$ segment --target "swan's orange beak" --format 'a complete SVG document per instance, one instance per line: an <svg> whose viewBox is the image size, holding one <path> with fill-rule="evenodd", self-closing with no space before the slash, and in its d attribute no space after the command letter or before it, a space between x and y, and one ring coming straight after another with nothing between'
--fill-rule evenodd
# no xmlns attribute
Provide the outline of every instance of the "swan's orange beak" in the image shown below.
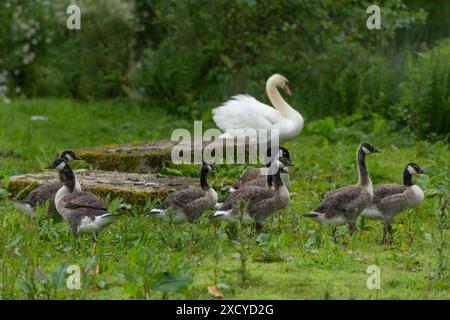
<svg viewBox="0 0 450 320"><path fill-rule="evenodd" d="M290 96L292 95L292 93L288 84L286 84L284 88L285 92Z"/></svg>

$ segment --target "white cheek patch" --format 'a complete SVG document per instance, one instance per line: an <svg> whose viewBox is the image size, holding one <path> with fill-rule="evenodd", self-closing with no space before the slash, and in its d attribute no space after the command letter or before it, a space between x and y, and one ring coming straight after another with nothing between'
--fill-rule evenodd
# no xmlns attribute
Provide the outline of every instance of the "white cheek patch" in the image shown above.
<svg viewBox="0 0 450 320"><path fill-rule="evenodd" d="M66 158L68 161L73 161L74 160L72 156L68 154L67 153Z"/></svg>
<svg viewBox="0 0 450 320"><path fill-rule="evenodd" d="M411 175L416 174L417 174L416 170L411 166L408 166L407 171L408 169L408 171Z"/></svg>
<svg viewBox="0 0 450 320"><path fill-rule="evenodd" d="M65 164L66 163L62 162L56 167L56 169L61 170L65 168Z"/></svg>
<svg viewBox="0 0 450 320"><path fill-rule="evenodd" d="M281 161L277 160L276 160L274 164L275 164L276 168L280 168L284 167L283 163Z"/></svg>
<svg viewBox="0 0 450 320"><path fill-rule="evenodd" d="M278 160L276 160L271 163L269 168L262 168L261 173L263 175L273 175L277 173L279 169L283 167L282 163Z"/></svg>
<svg viewBox="0 0 450 320"><path fill-rule="evenodd" d="M369 154L370 152L367 148L363 146L362 149L365 154Z"/></svg>

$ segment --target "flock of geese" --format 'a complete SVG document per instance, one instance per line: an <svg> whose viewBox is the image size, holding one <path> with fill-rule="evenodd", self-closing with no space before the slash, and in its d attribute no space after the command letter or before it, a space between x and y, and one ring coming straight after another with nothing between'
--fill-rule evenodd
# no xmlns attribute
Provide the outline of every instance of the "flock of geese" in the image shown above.
<svg viewBox="0 0 450 320"><path fill-rule="evenodd" d="M171 193L158 207L151 209L149 214L174 223L193 223L207 211L211 210L210 220L225 220L231 223L239 222L254 225L257 232L261 232L264 224L268 217L290 205L290 180L289 167L293 165L289 151L282 147L272 147L267 150L266 167L247 170L229 190L230 194L223 202L219 202L217 193L208 183L208 174L215 169L214 164L203 163L200 169L200 188L188 188ZM333 225L333 238L336 242L336 226L348 224L350 235L355 231L358 216L384 220L382 243L386 242L394 217L407 209L419 206L424 198L424 193L412 180L413 175L426 173L416 163L409 163L405 168L403 174L403 185L393 184L381 184L374 189L366 164L366 156L381 152L371 144L363 142L357 147L356 162L359 178L356 184L343 187L326 193L318 207L304 216L326 225ZM49 217L58 212L68 224L76 239L80 233L92 233L96 235L105 227L113 222L121 214L110 214L104 202L92 193L83 192L70 165L71 160L80 160L72 151L65 151L47 168L59 171L59 181L42 185L31 191L25 200L11 199L17 210L30 213L35 212L37 207L47 207ZM271 128L276 127L280 129L282 142L299 134L303 126L303 117L284 101L277 89L282 88L290 95L289 82L285 77L277 74L269 78L266 86L268 95L275 108L263 104L248 96L237 96L213 111L216 124L227 133L227 129L239 127ZM225 116L237 113L236 117Z"/></svg>

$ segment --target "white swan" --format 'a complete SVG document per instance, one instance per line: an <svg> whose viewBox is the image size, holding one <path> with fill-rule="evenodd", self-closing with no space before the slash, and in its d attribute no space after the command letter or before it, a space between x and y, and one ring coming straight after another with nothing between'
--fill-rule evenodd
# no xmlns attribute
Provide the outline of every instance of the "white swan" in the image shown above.
<svg viewBox="0 0 450 320"><path fill-rule="evenodd" d="M279 74L274 74L268 80L266 86L267 95L272 104L275 108L257 101L254 97L247 95L238 95L233 97L222 105L212 110L213 118L218 127L225 132L222 138L236 137L240 134L245 134L245 130L260 129L265 129L270 130L275 129L279 129L279 143L292 139L299 135L303 127L304 121L300 113L290 106L283 98L279 92L278 87L284 89L288 95L292 95L289 86L289 81L283 76Z"/></svg>

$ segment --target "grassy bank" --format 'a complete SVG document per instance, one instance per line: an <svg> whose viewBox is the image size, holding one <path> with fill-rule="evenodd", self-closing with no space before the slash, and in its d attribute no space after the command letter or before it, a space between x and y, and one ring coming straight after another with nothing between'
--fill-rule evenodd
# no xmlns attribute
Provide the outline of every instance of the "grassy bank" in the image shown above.
<svg viewBox="0 0 450 320"><path fill-rule="evenodd" d="M288 145L296 165L292 171L291 204L274 223L268 218L263 234L256 238L247 228L242 231L226 224L210 224L206 216L193 226L173 226L142 215L142 208L133 208L133 212L105 230L94 251L90 237L82 238L80 252L75 252L73 240L66 225L55 221L38 221L21 215L4 199L0 204L0 299L25 298L85 298L89 299L112 298L211 298L207 288L216 283L226 298L295 299L449 299L448 243L449 235L447 216L440 217L438 190L448 191L450 153L445 142L416 141L413 136L390 131L390 123L381 118L365 119L355 114L336 123L332 118L306 123L305 130L299 138ZM162 108L142 108L118 103L81 104L65 100L50 100L15 101L11 104L0 104L0 174L5 182L10 175L40 170L51 161L56 150L149 139L167 139L175 127L191 128L193 124L168 115ZM301 215L316 206L324 192L353 182L357 179L354 162L354 155L357 144L365 139L383 150L381 154L371 156L368 165L374 184L389 182L401 183L402 171L406 164L415 161L430 174L416 180L427 196L421 208L401 214L394 224L394 243L385 246L379 245L383 226L380 222L359 220L358 231L349 239L345 227L340 230L338 243L332 242L330 230L306 219ZM373 263L381 268L381 290L377 292L366 289L367 267ZM67 265L79 265L81 272L81 290L66 289ZM213 179L216 186L226 178L238 178L241 167L222 167ZM194 257L188 260L186 244L191 236L194 244ZM31 121L31 116L48 116L48 121ZM193 168L182 168L181 171L191 172Z"/></svg>

